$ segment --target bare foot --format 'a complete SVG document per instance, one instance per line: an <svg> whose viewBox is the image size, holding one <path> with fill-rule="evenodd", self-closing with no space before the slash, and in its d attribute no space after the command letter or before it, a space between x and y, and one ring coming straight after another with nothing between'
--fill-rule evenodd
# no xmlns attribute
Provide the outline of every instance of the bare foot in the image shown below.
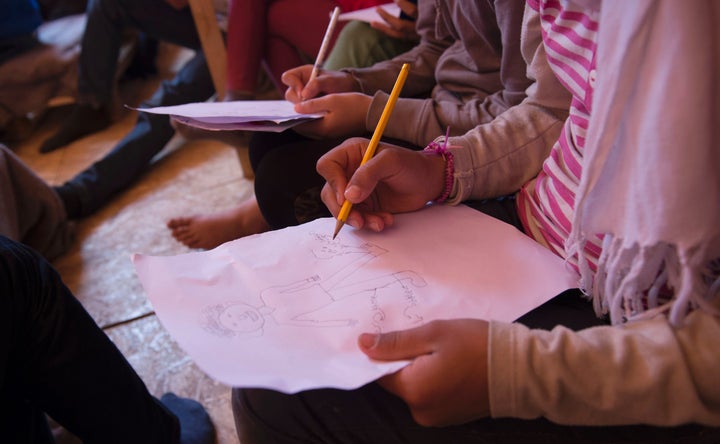
<svg viewBox="0 0 720 444"><path fill-rule="evenodd" d="M267 231L269 227L258 207L256 199L253 197L237 206L218 213L175 218L170 220L167 225L176 240L191 248L212 249L226 242L248 235Z"/></svg>

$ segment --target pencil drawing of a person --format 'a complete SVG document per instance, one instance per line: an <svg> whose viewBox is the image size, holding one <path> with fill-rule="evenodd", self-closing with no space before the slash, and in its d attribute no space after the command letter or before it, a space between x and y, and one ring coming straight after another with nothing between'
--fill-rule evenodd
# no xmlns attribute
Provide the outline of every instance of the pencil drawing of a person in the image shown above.
<svg viewBox="0 0 720 444"><path fill-rule="evenodd" d="M349 310L333 315L333 310L328 309L334 304L351 296L365 294L371 306L373 324L382 321L385 315L381 308L376 304L378 291L398 283L403 289L401 296L408 306L415 304L414 299L408 296L411 286L420 287L425 285L425 281L416 272L408 270L372 277L364 277L355 281L349 279L355 272L374 258L388 252L370 242L359 246L349 246L319 238L322 242L321 247L312 251L319 260L345 258L345 263L336 271L324 279L316 274L295 282L266 288L260 293L260 304L256 306L243 301L229 301L224 303L210 305L203 310L203 326L206 331L222 337L249 337L262 335L264 326L268 320L278 325L302 327L339 327L356 325L358 321L357 316L347 316ZM415 315L417 323L422 319L416 315L407 314L408 318ZM410 313L406 306L405 312Z"/></svg>

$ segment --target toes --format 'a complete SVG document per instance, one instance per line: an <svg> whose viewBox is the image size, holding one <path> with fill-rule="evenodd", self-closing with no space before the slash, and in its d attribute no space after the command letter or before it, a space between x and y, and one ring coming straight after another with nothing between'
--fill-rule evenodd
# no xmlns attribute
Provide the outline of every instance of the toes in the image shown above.
<svg viewBox="0 0 720 444"><path fill-rule="evenodd" d="M168 221L166 225L167 225L167 227L171 229L175 229L180 227L189 225L192 221L194 219L185 217L181 217L179 218L174 218Z"/></svg>

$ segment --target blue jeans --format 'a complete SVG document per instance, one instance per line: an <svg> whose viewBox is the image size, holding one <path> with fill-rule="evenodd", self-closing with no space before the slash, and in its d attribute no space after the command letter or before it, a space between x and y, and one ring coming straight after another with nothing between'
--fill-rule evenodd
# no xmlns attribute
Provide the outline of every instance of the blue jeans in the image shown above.
<svg viewBox="0 0 720 444"><path fill-rule="evenodd" d="M148 392L147 388L118 349L95 323L71 292L66 287L57 273L36 251L0 235L0 434L3 442L52 443L44 412L86 443L175 443L179 441L179 425L176 417Z"/></svg>
<svg viewBox="0 0 720 444"><path fill-rule="evenodd" d="M174 131L167 116L140 112L134 127L107 155L65 183L62 188L69 189L76 194L80 201L79 213L69 212L69 217L74 218L90 215L103 205L115 194L127 188L147 169L155 155L159 153L173 136ZM163 82L159 90L142 106L167 106L207 100L215 91L203 54L199 51L195 57L185 64L175 78L168 82Z"/></svg>
<svg viewBox="0 0 720 444"><path fill-rule="evenodd" d="M200 43L189 8L177 10L168 5L164 0L92 0L88 5L88 24L83 37L83 48L80 58L80 75L79 86L81 94L99 101L109 100L113 86L121 35L127 27L138 29L151 37L197 50L195 56L184 65L172 80L164 81L152 97L144 103L144 107L179 105L184 103L205 101L213 95L215 91L204 54L199 50ZM109 198L131 185L149 166L154 156L162 150L175 133L167 116L154 115L140 112L133 129L108 154L57 189L66 203L70 219L90 215L107 202ZM70 200L76 205L67 205Z"/></svg>
<svg viewBox="0 0 720 444"><path fill-rule="evenodd" d="M200 49L200 43L189 7L177 10L163 0L89 0L87 8L87 23L82 42L82 48L79 60L79 77L78 86L81 99L101 104L109 104L112 99L119 53L124 32L128 29L135 29L161 41L165 41L192 49Z"/></svg>

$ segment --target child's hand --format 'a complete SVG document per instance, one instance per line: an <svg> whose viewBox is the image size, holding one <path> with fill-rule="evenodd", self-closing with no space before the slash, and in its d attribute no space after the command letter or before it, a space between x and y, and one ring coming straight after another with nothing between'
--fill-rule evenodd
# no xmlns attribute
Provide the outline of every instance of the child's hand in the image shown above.
<svg viewBox="0 0 720 444"><path fill-rule="evenodd" d="M379 384L405 401L410 409L413 417L422 426L444 426L466 423L489 415L487 360L488 325L486 321L474 319L458 319L432 322L413 329L382 334L362 334L359 339L359 347L369 358L390 361L411 359L412 363L397 372L380 379Z"/></svg>
<svg viewBox="0 0 720 444"><path fill-rule="evenodd" d="M281 79L284 84L288 86L285 95L286 100L296 103L322 95L327 94L359 91L359 86L350 74L338 71L329 71L321 70L319 74L313 81L309 82L312 70L312 65L304 65L284 72Z"/></svg>
<svg viewBox="0 0 720 444"><path fill-rule="evenodd" d="M391 15L385 11L382 7L377 7L376 10L380 16L384 19L384 22L372 22L371 26L376 29L391 37L404 40L415 41L419 40L414 21L405 19ZM413 19L417 18L418 12L417 5L406 0L395 0L395 2L405 14Z"/></svg>
<svg viewBox="0 0 720 444"><path fill-rule="evenodd" d="M295 112L307 114L324 113L324 118L299 125L292 128L297 132L311 138L328 138L358 136L366 133L365 120L372 98L366 95L358 93L337 93L296 103Z"/></svg>
<svg viewBox="0 0 720 444"><path fill-rule="evenodd" d="M285 99L293 103L297 103L302 101L302 92L311 75L313 69L313 65L303 65L284 72L281 77L282 82L288 87L285 93Z"/></svg>
<svg viewBox="0 0 720 444"><path fill-rule="evenodd" d="M317 172L328 181L322 191L322 199L332 214L336 217L346 198L353 206L346 223L358 229L365 228L375 231L380 231L393 224L393 213L409 212L423 208L430 201L438 197L444 189L445 171L445 160L440 156L429 156L421 152L383 143L378 146L375 156L362 166L360 165L369 141L367 139L355 138L346 141L321 157L317 163Z"/></svg>

